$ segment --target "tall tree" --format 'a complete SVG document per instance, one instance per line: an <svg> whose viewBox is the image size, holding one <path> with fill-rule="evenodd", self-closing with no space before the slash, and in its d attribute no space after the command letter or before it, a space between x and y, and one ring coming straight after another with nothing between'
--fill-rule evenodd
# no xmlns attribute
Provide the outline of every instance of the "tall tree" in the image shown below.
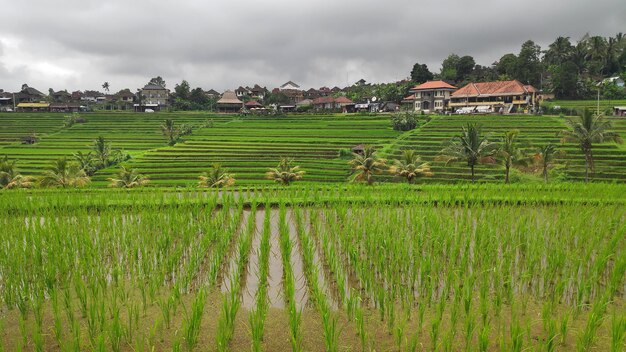
<svg viewBox="0 0 626 352"><path fill-rule="evenodd" d="M548 66L555 65L559 65L572 59L574 51L574 47L571 43L569 37L565 37L559 36L548 48L544 53L543 62Z"/></svg>
<svg viewBox="0 0 626 352"><path fill-rule="evenodd" d="M109 164L109 159L112 152L111 143L106 141L106 140L103 136L99 136L94 142L93 149L98 160L102 167L107 167Z"/></svg>
<svg viewBox="0 0 626 352"><path fill-rule="evenodd" d="M34 187L35 178L28 176L23 176L18 170L16 165L16 161L9 161L7 156L2 157L4 158L0 158L0 189L27 188Z"/></svg>
<svg viewBox="0 0 626 352"><path fill-rule="evenodd" d="M519 80L523 83L538 86L541 80L542 66L540 60L541 49L539 45L535 44L531 39L523 43L519 54L516 61L515 79Z"/></svg>
<svg viewBox="0 0 626 352"><path fill-rule="evenodd" d="M558 100L568 98L573 99L579 97L578 91L579 73L578 66L570 60L559 65L550 66L552 90Z"/></svg>
<svg viewBox="0 0 626 352"><path fill-rule="evenodd" d="M181 80L183 81L179 84L176 84L174 89L176 94L176 97L184 100L188 100L189 99L190 91L190 87L189 83L185 80Z"/></svg>
<svg viewBox="0 0 626 352"><path fill-rule="evenodd" d="M433 75L428 68L426 64L422 64L416 63L413 67L413 68L411 72L411 80L416 83L418 84L423 83L429 80L432 80L434 76Z"/></svg>
<svg viewBox="0 0 626 352"><path fill-rule="evenodd" d="M472 73L476 64L474 58L471 56L467 55L460 57L457 63L456 68L456 81L463 81L467 80Z"/></svg>
<svg viewBox="0 0 626 352"><path fill-rule="evenodd" d="M168 142L168 145L172 146L175 145L179 138L180 134L180 130L176 127L173 119L167 119L161 124L161 128L163 135L167 138Z"/></svg>
<svg viewBox="0 0 626 352"><path fill-rule="evenodd" d="M502 163L505 168L505 183L510 183L510 170L513 165L525 165L528 163L529 159L518 146L517 139L520 130L512 130L504 133L502 140L497 152L498 156L502 159Z"/></svg>
<svg viewBox="0 0 626 352"><path fill-rule="evenodd" d="M554 164L557 157L562 156L564 153L551 144L546 144L538 149L537 153L534 155L534 159L539 163L542 169L542 174L545 183L548 183L548 173L550 166Z"/></svg>
<svg viewBox="0 0 626 352"><path fill-rule="evenodd" d="M501 57L496 66L497 73L502 76L506 76L509 79L515 77L517 65L517 55L509 53Z"/></svg>
<svg viewBox="0 0 626 352"><path fill-rule="evenodd" d="M110 86L108 81L105 81L102 86L102 88L106 91L104 92L109 93L109 90Z"/></svg>
<svg viewBox="0 0 626 352"><path fill-rule="evenodd" d="M570 130L564 130L560 132L564 142L573 142L578 143L585 159L585 182L589 181L589 171L595 172L593 153L592 151L594 143L602 143L611 140L617 143L622 143L622 140L618 134L609 130L612 128L610 121L604 119L603 115L593 115L589 109L585 109L579 118L568 120L570 126Z"/></svg>
<svg viewBox="0 0 626 352"><path fill-rule="evenodd" d="M373 146L368 145L364 147L362 154L358 153L354 153L354 159L348 162L352 169L352 174L351 180L354 181L367 182L368 186L374 184L374 175L382 173L387 169L386 160L378 157L378 156Z"/></svg>
<svg viewBox="0 0 626 352"><path fill-rule="evenodd" d="M451 139L446 147L444 147L437 158L437 160L445 161L447 164L454 161L465 161L470 168L472 182L475 182L475 166L480 163L494 163L493 156L497 150L497 145L489 141L488 138L482 135L482 127L468 122L467 126L463 127L460 135Z"/></svg>
<svg viewBox="0 0 626 352"><path fill-rule="evenodd" d="M457 69L460 58L457 54L451 53L442 63L442 67L440 75L442 80L448 80L457 81Z"/></svg>
<svg viewBox="0 0 626 352"><path fill-rule="evenodd" d="M413 183L418 178L426 176L427 177L433 176L433 174L428 163L422 162L420 157L414 150L404 150L400 159L393 160L393 166L389 167L389 172L394 176L405 178L409 184Z"/></svg>
<svg viewBox="0 0 626 352"><path fill-rule="evenodd" d="M164 88L166 87L166 83L161 76L158 76L151 79L150 80L148 84L152 84L160 86Z"/></svg>

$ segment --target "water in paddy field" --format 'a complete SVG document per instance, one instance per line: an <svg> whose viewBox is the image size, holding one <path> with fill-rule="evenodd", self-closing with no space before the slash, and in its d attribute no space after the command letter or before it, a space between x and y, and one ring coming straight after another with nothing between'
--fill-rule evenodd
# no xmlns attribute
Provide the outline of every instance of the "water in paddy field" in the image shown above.
<svg viewBox="0 0 626 352"><path fill-rule="evenodd" d="M232 286L232 279L237 267L237 259L239 255L236 243L238 236L242 236L246 230L247 223L250 216L251 215L249 210L244 210L242 215L236 235L231 241L234 249L229 255L229 261L228 266L223 278L221 286L221 291L225 293L230 291Z"/></svg>
<svg viewBox="0 0 626 352"><path fill-rule="evenodd" d="M295 299L297 308L302 309L308 303L308 286L305 274L304 273L304 263L300 246L297 235L297 229L293 212L291 208L287 214L286 221L288 222L290 239L292 243L292 248L290 260L295 280Z"/></svg>
<svg viewBox="0 0 626 352"><path fill-rule="evenodd" d="M271 221L270 219L271 227L270 244L269 265L268 290L268 297L270 301L270 307L277 308L284 308L285 305L284 296L282 292L282 285L283 269L278 229L279 215L277 210L271 210Z"/></svg>
<svg viewBox="0 0 626 352"><path fill-rule="evenodd" d="M242 306L247 309L252 309L255 305L255 299L259 286L259 268L261 264L259 262L260 250L260 246L264 223L265 211L257 211L255 217L255 231L253 236L251 252L249 256L249 261L246 272L245 286L243 290Z"/></svg>

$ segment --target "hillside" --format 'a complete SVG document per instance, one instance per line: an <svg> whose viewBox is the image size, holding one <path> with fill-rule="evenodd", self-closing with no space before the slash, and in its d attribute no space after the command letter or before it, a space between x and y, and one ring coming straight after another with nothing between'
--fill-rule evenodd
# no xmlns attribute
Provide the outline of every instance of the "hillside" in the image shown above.
<svg viewBox="0 0 626 352"><path fill-rule="evenodd" d="M196 184L198 176L214 163L220 163L234 173L240 185L271 183L263 178L267 168L275 166L280 156L293 157L306 172L305 182L345 182L349 174L348 157L339 158L339 151L360 144L372 144L379 148L387 159L397 157L403 149L415 149L425 160L430 162L435 175L424 182L456 182L469 180L469 170L464 163L443 164L434 160L445 142L459 133L460 129L469 122L478 122L495 141L507 130L518 129L520 141L529 153L545 143L560 144L559 131L567 127L565 118L550 116L434 116L428 121L423 119L418 129L408 132L393 131L388 116L328 115L269 117L239 117L198 113L150 114L118 113L100 113L84 114L86 123L65 127L63 114L6 113L0 115L0 154L18 160L19 171L28 175L39 175L50 161L62 156L69 156L78 151L89 151L95 138L102 135L117 149L122 149L133 157L126 164L136 167L151 178L153 185L183 186ZM596 164L595 180L626 181L626 151L623 146L606 143L593 148ZM581 180L585 177L583 157L575 144L560 145L565 152L558 175L561 180ZM160 126L165 118L172 118L177 125L184 124L194 126L193 134L184 137L184 141L170 148L161 132ZM480 165L477 169L478 180L482 182L501 182L504 176L502 166L496 165ZM93 186L103 186L116 171L114 167L99 171L93 178ZM626 120L612 118L616 130L626 137ZM34 132L40 140L33 145L21 144L20 139ZM534 168L528 167L524 172L532 173ZM392 177L382 177L388 181L393 181Z"/></svg>

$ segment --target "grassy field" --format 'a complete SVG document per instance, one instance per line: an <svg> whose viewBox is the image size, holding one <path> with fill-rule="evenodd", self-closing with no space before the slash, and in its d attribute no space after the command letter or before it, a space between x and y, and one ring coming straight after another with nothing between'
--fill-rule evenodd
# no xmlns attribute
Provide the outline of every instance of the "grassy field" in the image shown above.
<svg viewBox="0 0 626 352"><path fill-rule="evenodd" d="M422 120L418 129L407 132L393 131L388 116L340 115L319 116L243 117L199 113L147 114L123 113L100 113L84 114L86 123L65 127L63 114L5 113L0 115L0 156L6 155L13 160L18 160L18 167L23 174L38 176L53 159L90 150L95 138L103 135L116 149L122 149L133 157L124 164L136 167L150 177L152 186L196 186L198 176L217 161L235 173L238 185L255 185L272 183L263 177L269 167L274 167L281 156L293 157L306 172L304 182L346 182L350 173L348 162L350 157L339 157L339 151L360 144L371 144L377 147L385 158L392 159L398 157L403 149L414 149L431 163L435 176L422 181L443 183L468 182L469 169L461 162L448 165L435 161L435 157L450 138L458 134L461 128L469 122L480 123L493 141L498 141L506 130L520 129L519 138L527 152L534 153L537 147L550 143L560 144L559 131L568 127L564 118L549 116L432 116L429 121ZM626 151L620 146L610 143L595 145L596 172L593 179L607 181L622 181L626 179ZM576 144L564 144L559 147L566 152L553 176L560 181L581 181L584 177L584 161ZM167 118L171 118L179 125L184 123L195 127L193 134L184 137L184 141L170 147L161 133L160 124ZM477 168L478 182L502 182L504 174L502 165L482 165ZM118 167L99 170L92 179L92 187L104 187L107 183L105 179L114 175ZM535 168L530 167L513 174L514 181L540 182ZM626 135L626 120L613 118L614 128L623 135ZM20 139L34 132L40 139L33 145L20 144ZM394 181L389 175L379 180Z"/></svg>
<svg viewBox="0 0 626 352"><path fill-rule="evenodd" d="M598 100L554 100L552 101L547 101L542 104L548 107L553 107L558 106L565 110L583 110L586 108L591 110L595 112L598 106ZM614 106L626 106L626 100L606 100L602 99L599 103L601 111L611 110Z"/></svg>
<svg viewBox="0 0 626 352"><path fill-rule="evenodd" d="M0 192L0 346L0 350L193 351L371 351L429 351L433 350L508 351L538 350L623 351L626 328L626 202L624 185L590 184L528 185L400 185L352 186L337 184L302 184L287 188L262 187L219 193L167 188L124 191L97 189Z"/></svg>

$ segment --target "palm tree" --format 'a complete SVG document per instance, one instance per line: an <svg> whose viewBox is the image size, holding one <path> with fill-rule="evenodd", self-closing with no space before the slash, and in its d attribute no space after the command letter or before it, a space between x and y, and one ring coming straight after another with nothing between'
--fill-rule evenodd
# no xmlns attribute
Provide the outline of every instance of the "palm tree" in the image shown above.
<svg viewBox="0 0 626 352"><path fill-rule="evenodd" d="M349 162L349 164L352 168L353 175L351 179L353 181L367 182L368 186L374 184L374 175L382 173L387 169L386 160L379 158L373 146L368 145L364 147L362 154L358 153L354 153L354 159Z"/></svg>
<svg viewBox="0 0 626 352"><path fill-rule="evenodd" d="M421 163L421 159L414 150L404 150L401 158L393 161L394 165L389 168L390 173L396 176L406 178L409 184L413 183L414 180L422 176L431 177L433 174L428 163Z"/></svg>
<svg viewBox="0 0 626 352"><path fill-rule="evenodd" d="M519 130L512 130L504 133L501 144L497 152L498 156L502 158L505 169L505 183L510 183L510 168L515 165L527 165L529 160L528 156L523 153L521 149L517 145L516 139L518 134L519 134Z"/></svg>
<svg viewBox="0 0 626 352"><path fill-rule="evenodd" d="M96 156L102 167L107 167L109 164L109 158L111 155L111 144L105 140L104 136L99 136L94 142L93 150L95 151Z"/></svg>
<svg viewBox="0 0 626 352"><path fill-rule="evenodd" d="M602 143L610 140L621 144L622 140L618 134L609 130L611 127L611 123L604 119L604 115L594 115L586 108L578 119L568 120L571 130L562 130L560 133L563 142L574 142L579 143L582 152L585 158L585 182L589 181L589 171L595 172L592 149L594 143Z"/></svg>
<svg viewBox="0 0 626 352"><path fill-rule="evenodd" d="M119 188L131 188L140 187L144 186L149 183L149 178L146 176L138 172L138 170L130 167L121 166L117 179L113 178L107 178L107 181L111 182L108 187Z"/></svg>
<svg viewBox="0 0 626 352"><path fill-rule="evenodd" d="M4 155L4 158L0 158L0 189L27 188L34 186L34 178L29 176L24 176L19 173L16 166L16 161L9 162L8 157Z"/></svg>
<svg viewBox="0 0 626 352"><path fill-rule="evenodd" d="M78 164L69 162L65 157L54 160L46 170L40 180L40 185L46 187L61 187L65 188L70 187L80 187L88 184L90 180L86 173L82 170Z"/></svg>
<svg viewBox="0 0 626 352"><path fill-rule="evenodd" d="M276 168L270 168L266 174L266 178L273 180L278 183L284 185L288 185L293 182L302 179L305 172L300 169L300 166L292 166L294 160L291 158L281 157L281 158Z"/></svg>
<svg viewBox="0 0 626 352"><path fill-rule="evenodd" d="M171 119L166 119L162 125L161 126L162 132L164 136L168 139L168 144L171 146L175 145L179 137L179 131L176 127L174 121Z"/></svg>
<svg viewBox="0 0 626 352"><path fill-rule="evenodd" d="M104 82L102 86L102 87L108 94L110 86L108 81L106 82Z"/></svg>
<svg viewBox="0 0 626 352"><path fill-rule="evenodd" d="M451 162L456 161L466 161L471 171L471 180L475 183L475 166L480 163L494 163L493 156L497 150L497 145L481 135L481 126L469 122L466 127L463 127L460 135L452 139L442 150L436 160L446 161L446 165Z"/></svg>
<svg viewBox="0 0 626 352"><path fill-rule="evenodd" d="M79 165L81 169L85 171L88 176L92 176L95 172L97 168L95 164L95 160L94 155L90 152L84 153L80 151L73 154L76 161Z"/></svg>
<svg viewBox="0 0 626 352"><path fill-rule="evenodd" d="M229 187L235 184L234 174L228 173L228 170L221 167L222 166L218 163L212 165L212 168L208 171L203 173L199 178L199 183L200 187L221 188Z"/></svg>
<svg viewBox="0 0 626 352"><path fill-rule="evenodd" d="M539 162L542 168L542 173L545 183L548 183L548 172L549 168L556 160L556 158L563 155L563 152L559 150L552 144L548 144L539 148L536 154L534 155L534 159Z"/></svg>

